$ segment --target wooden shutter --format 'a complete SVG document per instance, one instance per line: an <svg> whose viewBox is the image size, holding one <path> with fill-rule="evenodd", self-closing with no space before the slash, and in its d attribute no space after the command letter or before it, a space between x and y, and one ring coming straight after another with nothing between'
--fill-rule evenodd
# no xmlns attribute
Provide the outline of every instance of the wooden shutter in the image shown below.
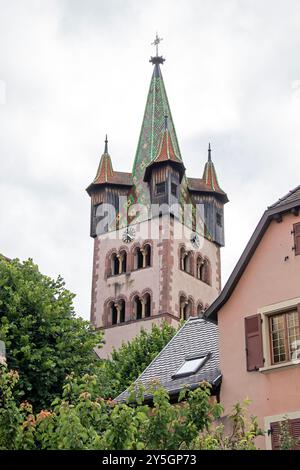
<svg viewBox="0 0 300 470"><path fill-rule="evenodd" d="M294 236L294 241L295 255L300 255L300 223L296 223L298 224L294 224L293 228Z"/></svg>
<svg viewBox="0 0 300 470"><path fill-rule="evenodd" d="M280 443L279 439L280 433L280 422L275 422L270 424L271 438L272 451L273 450L280 450Z"/></svg>
<svg viewBox="0 0 300 470"><path fill-rule="evenodd" d="M288 420L289 430L290 435L296 440L298 441L294 449L295 450L300 450L300 418L296 418L298 419L290 419ZM272 450L280 450L280 443L279 439L281 428L280 423L282 423L282 421L280 422L275 422L270 424L271 438Z"/></svg>
<svg viewBox="0 0 300 470"><path fill-rule="evenodd" d="M290 428L292 437L298 441L296 446L295 449L296 450L300 450L300 418L296 418L298 419L291 419L290 422Z"/></svg>
<svg viewBox="0 0 300 470"><path fill-rule="evenodd" d="M252 371L257 370L264 365L263 350L262 337L261 314L250 316L245 318L245 326L246 348L247 370Z"/></svg>

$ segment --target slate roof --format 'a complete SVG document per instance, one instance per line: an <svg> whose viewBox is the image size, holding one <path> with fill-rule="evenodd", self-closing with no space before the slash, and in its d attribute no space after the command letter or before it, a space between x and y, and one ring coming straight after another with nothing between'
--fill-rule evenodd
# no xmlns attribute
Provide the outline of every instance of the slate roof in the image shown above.
<svg viewBox="0 0 300 470"><path fill-rule="evenodd" d="M197 387L201 381L205 380L216 386L221 382L221 373L219 367L218 334L216 325L203 319L191 317L182 327L158 355L150 364L138 378L135 383L141 383L145 386L153 381L159 381L161 385L169 391L170 396L177 395L184 385L189 385L192 389ZM187 377L173 379L171 378L185 361L187 357L193 357L208 354L209 352L211 355L200 370L194 374ZM125 401L128 396L127 389L116 398L117 401ZM146 394L145 399L151 399L151 394Z"/></svg>
<svg viewBox="0 0 300 470"><path fill-rule="evenodd" d="M284 196L281 198L276 202L270 206L269 207L269 208L278 207L297 200L300 200L300 185L299 185Z"/></svg>

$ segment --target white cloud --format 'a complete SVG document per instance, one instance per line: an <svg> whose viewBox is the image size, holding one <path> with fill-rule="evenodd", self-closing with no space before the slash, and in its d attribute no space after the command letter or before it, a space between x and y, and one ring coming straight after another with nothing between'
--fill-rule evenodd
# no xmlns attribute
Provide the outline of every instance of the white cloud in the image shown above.
<svg viewBox="0 0 300 470"><path fill-rule="evenodd" d="M153 51L150 45L157 29L163 39L161 49L167 60L162 69L183 157L190 176L202 176L208 140L212 142L214 159L222 187L227 191L231 202L226 206L226 247L223 251L223 280L228 276L266 206L299 183L299 168L300 66L297 56L300 39L300 3L296 0L252 0L190 0L185 2L178 0L151 1L45 0L10 1L0 0L0 84L5 84L5 103L0 105L0 216L2 224L0 235L0 251L12 257L33 257L43 272L52 275L62 274L71 290L77 293L76 307L78 313L88 318L89 314L92 260L92 241L89 237L89 199L84 190L94 177L103 147L104 134L108 131L110 151L115 169L130 171L135 153L151 72L148 58ZM0 89L0 104L3 93L3 85Z"/></svg>

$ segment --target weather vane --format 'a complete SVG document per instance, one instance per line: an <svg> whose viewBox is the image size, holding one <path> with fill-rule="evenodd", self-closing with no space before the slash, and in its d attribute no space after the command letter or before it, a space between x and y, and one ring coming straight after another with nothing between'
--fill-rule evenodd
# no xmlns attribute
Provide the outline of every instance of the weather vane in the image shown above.
<svg viewBox="0 0 300 470"><path fill-rule="evenodd" d="M150 44L156 46L156 56L158 56L158 47L159 43L163 40L163 38L159 38L158 34L156 32L156 36L154 42Z"/></svg>

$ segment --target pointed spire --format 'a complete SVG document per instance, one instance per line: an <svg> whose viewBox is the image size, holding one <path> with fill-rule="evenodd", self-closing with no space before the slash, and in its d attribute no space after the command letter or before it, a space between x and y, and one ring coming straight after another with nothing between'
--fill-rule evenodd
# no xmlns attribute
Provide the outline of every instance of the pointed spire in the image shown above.
<svg viewBox="0 0 300 470"><path fill-rule="evenodd" d="M93 182L94 183L98 184L105 183L112 181L113 177L114 174L112 165L111 158L108 152L108 141L107 136L106 134L104 152L101 157L97 173L95 178Z"/></svg>
<svg viewBox="0 0 300 470"><path fill-rule="evenodd" d="M108 142L107 135L106 133L105 144L104 154L108 154Z"/></svg>
<svg viewBox="0 0 300 470"><path fill-rule="evenodd" d="M144 194L148 192L147 188L143 184L145 168L154 160L157 155L161 141L161 137L166 125L166 120L165 116L167 116L167 122L168 132L171 139L174 152L177 158L181 161L181 155L172 116L159 63L155 63L150 85L140 134L133 169L133 175L138 192Z"/></svg>
<svg viewBox="0 0 300 470"><path fill-rule="evenodd" d="M203 179L207 186L208 185L211 190L215 191L219 191L223 192L219 185L215 168L211 158L211 146L209 142L208 149L208 159L205 165L203 176Z"/></svg>

